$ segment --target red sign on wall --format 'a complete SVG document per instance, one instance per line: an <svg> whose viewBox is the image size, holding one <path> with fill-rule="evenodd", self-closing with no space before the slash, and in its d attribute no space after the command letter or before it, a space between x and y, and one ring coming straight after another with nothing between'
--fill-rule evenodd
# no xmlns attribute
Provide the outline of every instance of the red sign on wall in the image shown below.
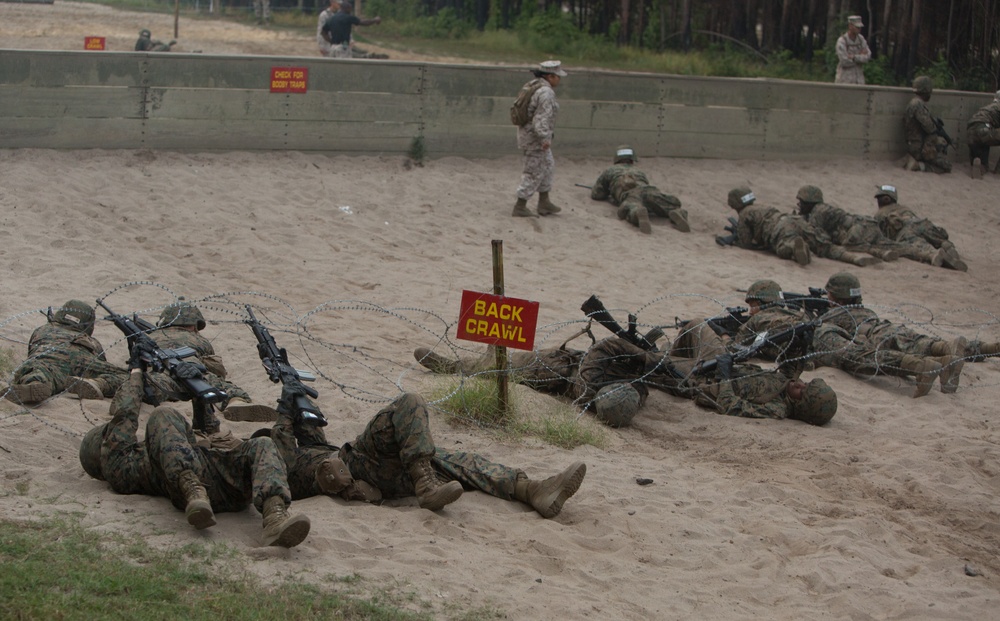
<svg viewBox="0 0 1000 621"><path fill-rule="evenodd" d="M463 291L457 338L493 345L505 346L517 349L533 350L539 303L530 301L465 290Z"/></svg>
<svg viewBox="0 0 1000 621"><path fill-rule="evenodd" d="M270 93L307 93L308 71L306 67L271 67Z"/></svg>
<svg viewBox="0 0 1000 621"><path fill-rule="evenodd" d="M84 43L84 50L98 51L105 50L106 46L106 37L86 36Z"/></svg>

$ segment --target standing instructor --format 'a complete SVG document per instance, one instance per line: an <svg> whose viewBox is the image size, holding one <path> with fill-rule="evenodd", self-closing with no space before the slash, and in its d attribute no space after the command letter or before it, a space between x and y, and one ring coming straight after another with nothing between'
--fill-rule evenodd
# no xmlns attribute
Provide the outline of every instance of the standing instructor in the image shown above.
<svg viewBox="0 0 1000 621"><path fill-rule="evenodd" d="M527 83L521 89L533 89L527 108L528 121L518 127L517 139L519 148L526 153L521 180L517 190L517 200L512 213L513 217L538 217L557 213L562 210L550 201L549 194L552 186L555 164L551 149L556 118L559 109L554 90L566 74L558 60L550 60L541 63L533 72L535 78ZM536 191L539 195L537 215L527 207L527 201Z"/></svg>

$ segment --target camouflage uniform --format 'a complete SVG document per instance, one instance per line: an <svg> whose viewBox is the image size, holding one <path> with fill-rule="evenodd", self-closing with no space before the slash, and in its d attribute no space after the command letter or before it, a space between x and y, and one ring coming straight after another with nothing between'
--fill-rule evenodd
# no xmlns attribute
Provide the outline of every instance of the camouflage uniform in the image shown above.
<svg viewBox="0 0 1000 621"><path fill-rule="evenodd" d="M551 147L556 119L559 109L554 90L544 78L534 78L542 83L533 94L528 109L529 115L532 120L527 124L519 127L517 131L517 147L524 151L525 157L521 180L516 193L518 199L528 200L536 192L550 192L553 183L555 163ZM549 148L543 148L543 143L550 144Z"/></svg>
<svg viewBox="0 0 1000 621"><path fill-rule="evenodd" d="M677 197L664 193L657 188L650 185L645 173L628 163L618 163L604 170L593 185L591 195L592 200L609 200L618 207L617 213L618 219L625 219L635 226L641 227L639 212L643 209L647 210L648 214L673 220L677 218L687 222L687 211L681 208L681 202Z"/></svg>
<svg viewBox="0 0 1000 621"><path fill-rule="evenodd" d="M937 134L937 125L926 102L916 95L906 107L903 117L903 134L906 138L906 152L914 159L919 162L923 162L935 172L951 172L951 164L944 155L949 143L945 139Z"/></svg>
<svg viewBox="0 0 1000 621"><path fill-rule="evenodd" d="M331 57L332 44L323 37L323 27L327 20L339 10L339 4L336 10L329 6L318 15L316 40L320 54L325 57Z"/></svg>
<svg viewBox="0 0 1000 621"><path fill-rule="evenodd" d="M883 234L874 218L850 213L841 208L824 203L818 203L803 216L808 222L828 235L834 244L840 245L850 251L867 253L888 260L893 259L897 256L905 256L907 249L903 244L888 239Z"/></svg>
<svg viewBox="0 0 1000 621"><path fill-rule="evenodd" d="M853 41L846 32L837 39L835 49L838 59L838 65L836 70L835 83L842 84L866 84L862 64L869 61L871 56L871 51L864 37L859 32ZM859 57L854 59L849 58L852 56Z"/></svg>
<svg viewBox="0 0 1000 621"><path fill-rule="evenodd" d="M745 347L751 345L759 335L765 332L772 333L792 327L810 320L803 309L790 307L780 304L771 304L763 307L749 318L747 322L742 325L730 344L729 349L733 350L737 347ZM757 357L775 361L780 357L787 357L787 347L769 342L757 352Z"/></svg>
<svg viewBox="0 0 1000 621"><path fill-rule="evenodd" d="M71 377L101 378L117 387L125 378L128 371L105 361L103 345L89 335L66 328L54 323L49 323L33 331L29 341L28 358L16 369L13 380L15 384L43 383L49 387L51 395L62 392L71 384Z"/></svg>
<svg viewBox="0 0 1000 621"><path fill-rule="evenodd" d="M161 349L174 349L182 347L190 347L195 350L197 358L206 368L208 372L204 374L204 379L215 388L224 390L232 398L239 398L248 401L252 400L246 391L233 383L224 379L227 373L221 358L215 354L214 348L209 340L196 332L179 327L162 327L150 335Z"/></svg>
<svg viewBox="0 0 1000 621"><path fill-rule="evenodd" d="M907 207L895 202L880 207L875 217L876 222L886 237L904 244L905 249L902 255L909 259L933 265L948 267L962 271L967 271L967 265L962 261L956 248L949 238L947 231L926 218L918 218L914 212Z"/></svg>
<svg viewBox="0 0 1000 621"><path fill-rule="evenodd" d="M258 24L262 22L269 22L271 14L270 0L253 0L254 12Z"/></svg>
<svg viewBox="0 0 1000 621"><path fill-rule="evenodd" d="M840 369L855 376L864 378L882 375L901 377L909 377L914 373L903 368L904 363L903 358L907 355L904 351L892 348L892 341L876 343L866 338L860 338L837 324L822 324L814 333L812 347L818 355L812 360L817 367L827 366ZM912 349L923 350L923 348L911 347Z"/></svg>
<svg viewBox="0 0 1000 621"><path fill-rule="evenodd" d="M515 351L509 354L508 363L512 380L540 392L577 398L582 392L578 376L579 367L585 351L569 348L564 343L561 347L530 351ZM414 351L416 360L435 373L473 375L494 370L496 365L495 349L491 346L484 354L477 358L462 358L456 361L447 359L424 348Z"/></svg>
<svg viewBox="0 0 1000 621"><path fill-rule="evenodd" d="M438 478L444 481L459 481L465 490L479 490L504 500L513 500L517 480L527 478L523 471L492 462L475 453L446 451L435 447L430 431L426 403L419 395L407 392L376 414L356 439L338 448L327 443L321 427L294 424L284 408L279 407L280 415L271 433L288 467L290 488L294 499L324 494L317 481L316 473L321 464L332 456L339 457L348 468L352 476L377 488L385 498L413 497L416 493L408 468L416 460L429 457Z"/></svg>
<svg viewBox="0 0 1000 621"><path fill-rule="evenodd" d="M935 343L942 342L942 339L918 333L907 326L894 324L890 321L882 319L871 309L858 305L849 306L833 306L819 318L824 326L836 326L851 338L867 341L873 348L894 350L899 352L921 356L931 356Z"/></svg>
<svg viewBox="0 0 1000 621"><path fill-rule="evenodd" d="M793 260L795 240L802 239L814 255L857 265L856 257L845 248L834 244L826 234L799 216L783 213L775 208L751 205L740 210L735 243L742 248L756 250L770 250L782 259Z"/></svg>
<svg viewBox="0 0 1000 621"><path fill-rule="evenodd" d="M967 126L967 134L970 162L978 157L984 166L989 164L989 153L990 147L1000 145L1000 90L996 100L978 110L969 120Z"/></svg>
<svg viewBox="0 0 1000 621"><path fill-rule="evenodd" d="M176 508L184 510L187 502L178 482L181 472L189 470L194 472L207 489L213 512L242 511L252 502L257 509L263 512L264 500L276 496L281 497L287 506L291 499L286 480L286 467L270 438L253 438L230 452L198 447L190 425L178 411L168 406L157 407L152 413L147 424L144 443L137 441L136 434L143 393L143 374L135 373L120 388L113 399L110 411L115 415L105 428L101 449L101 472L116 493L141 494L169 497Z"/></svg>

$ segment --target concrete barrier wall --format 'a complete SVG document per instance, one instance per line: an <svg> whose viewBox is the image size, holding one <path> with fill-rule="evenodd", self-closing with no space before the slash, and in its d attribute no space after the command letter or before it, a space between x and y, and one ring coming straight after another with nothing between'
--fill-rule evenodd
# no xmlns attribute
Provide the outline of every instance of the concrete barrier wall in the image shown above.
<svg viewBox="0 0 1000 621"><path fill-rule="evenodd" d="M526 69L386 61L344 61L314 58L132 53L0 50L0 148L231 150L283 150L406 154L414 137L422 136L428 156L493 157L517 153L514 128L509 123L509 108L520 86L531 77ZM824 158L894 158L903 154L901 116L912 94L910 89L850 86L766 79L736 79L574 70L556 91L561 107L556 134L556 151L562 156L604 154L621 142L630 143L644 155L743 159ZM966 119L992 98L987 94L938 90L929 105L964 152ZM309 73L306 93L270 93L272 67L305 67Z"/></svg>

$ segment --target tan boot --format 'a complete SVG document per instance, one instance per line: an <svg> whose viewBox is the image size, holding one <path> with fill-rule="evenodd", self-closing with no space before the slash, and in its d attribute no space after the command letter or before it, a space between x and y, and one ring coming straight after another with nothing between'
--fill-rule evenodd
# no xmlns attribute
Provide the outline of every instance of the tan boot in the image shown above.
<svg viewBox="0 0 1000 621"><path fill-rule="evenodd" d="M107 392L111 392L107 381L102 378L88 379L74 376L70 378L70 382L67 391L75 395L81 399L94 400L102 400Z"/></svg>
<svg viewBox="0 0 1000 621"><path fill-rule="evenodd" d="M905 355L900 362L901 368L908 373L914 375L917 383L913 398L918 398L928 394L935 380L940 374L942 370L941 364L933 359L929 358L911 355Z"/></svg>
<svg viewBox="0 0 1000 621"><path fill-rule="evenodd" d="M975 158L972 163L971 168L971 179L982 179L984 166L983 168L982 162L980 158Z"/></svg>
<svg viewBox="0 0 1000 621"><path fill-rule="evenodd" d="M941 255L941 262L944 267L964 272L968 271L968 266L960 257L953 243L949 241L943 242L938 254Z"/></svg>
<svg viewBox="0 0 1000 621"><path fill-rule="evenodd" d="M263 507L263 533L262 538L264 546L278 546L288 548L298 545L308 536L311 525L308 517L300 514L289 515L285 501L279 496L274 496L265 500Z"/></svg>
<svg viewBox="0 0 1000 621"><path fill-rule="evenodd" d="M538 217L538 215L531 211L527 206L526 199L518 198L512 212L512 217Z"/></svg>
<svg viewBox="0 0 1000 621"><path fill-rule="evenodd" d="M5 398L16 403L29 405L39 403L43 401L51 396L51 388L47 383L39 382L32 382L23 384L11 384L5 394Z"/></svg>
<svg viewBox="0 0 1000 621"><path fill-rule="evenodd" d="M459 370L459 362L450 360L434 352L427 348L422 347L414 350L414 357L420 365L438 374L456 374Z"/></svg>
<svg viewBox="0 0 1000 621"><path fill-rule="evenodd" d="M808 246L803 238L799 237L793 241L793 258L795 262L802 266L810 265L811 260L811 255Z"/></svg>
<svg viewBox="0 0 1000 621"><path fill-rule="evenodd" d="M178 484L186 502L185 512L188 523L200 530L216 525L216 522L209 498L205 489L201 482L193 471L185 470L179 476Z"/></svg>
<svg viewBox="0 0 1000 621"><path fill-rule="evenodd" d="M967 351L968 361L973 362L983 362L988 357L1000 354L1000 342L988 343L976 340L969 344Z"/></svg>
<svg viewBox="0 0 1000 621"><path fill-rule="evenodd" d="M881 260L887 262L897 261L901 254L896 249L873 248L870 254L872 254Z"/></svg>
<svg viewBox="0 0 1000 621"><path fill-rule="evenodd" d="M453 481L443 484L439 481L433 468L429 456L413 462L408 468L409 474L413 482L420 507L431 510L436 511L457 500L463 493L462 485L457 481Z"/></svg>
<svg viewBox="0 0 1000 621"><path fill-rule="evenodd" d="M539 192L539 198L537 207L538 215L543 216L552 215L561 212L561 208L551 202L549 196L549 192Z"/></svg>
<svg viewBox="0 0 1000 621"><path fill-rule="evenodd" d="M849 262L857 266L864 267L876 264L881 262L879 258L868 254L847 252L843 258Z"/></svg>
<svg viewBox="0 0 1000 621"><path fill-rule="evenodd" d="M936 359L942 368L939 378L940 380L941 392L947 394L953 394L957 392L959 385L961 372L964 366L964 361L961 357L955 356L943 356Z"/></svg>
<svg viewBox="0 0 1000 621"><path fill-rule="evenodd" d="M209 448L226 451L231 451L241 446L243 441L233 435L230 430L222 431L221 430L207 435L207 439L209 443Z"/></svg>
<svg viewBox="0 0 1000 621"><path fill-rule="evenodd" d="M685 233L690 232L690 225L686 215L679 209L675 209L668 212L668 218L677 230Z"/></svg>
<svg viewBox="0 0 1000 621"><path fill-rule="evenodd" d="M521 479L516 482L514 498L530 505L544 518L550 519L559 514L566 500L577 492L586 474L586 465L581 462L576 462L559 474L541 481L533 481L529 479Z"/></svg>
<svg viewBox="0 0 1000 621"><path fill-rule="evenodd" d="M651 224L647 209L644 207L638 207L636 211L636 215L638 227L643 234L652 234Z"/></svg>
<svg viewBox="0 0 1000 621"><path fill-rule="evenodd" d="M241 398L233 397L228 402L222 413L225 418L230 421L243 422L274 422L278 415L276 410L272 407L260 404L255 404Z"/></svg>
<svg viewBox="0 0 1000 621"><path fill-rule="evenodd" d="M968 347L968 341L964 336L959 336L951 341L941 340L934 342L929 349L930 356L955 356L961 358L965 358Z"/></svg>

